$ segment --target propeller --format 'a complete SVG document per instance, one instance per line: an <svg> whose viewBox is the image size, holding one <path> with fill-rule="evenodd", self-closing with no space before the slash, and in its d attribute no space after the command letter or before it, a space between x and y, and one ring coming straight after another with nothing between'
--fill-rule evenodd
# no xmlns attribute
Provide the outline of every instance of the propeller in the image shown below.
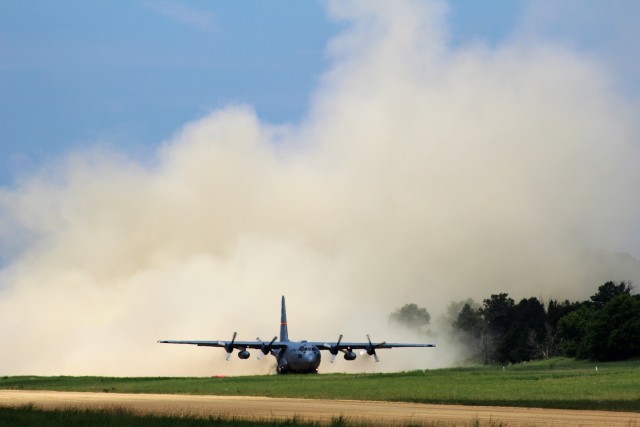
<svg viewBox="0 0 640 427"><path fill-rule="evenodd" d="M335 359L339 351L339 346L343 336L344 335L340 334L337 343L333 346L329 346L329 351L332 356L331 357L331 361L329 362L334 363L335 361Z"/></svg>
<svg viewBox="0 0 640 427"><path fill-rule="evenodd" d="M383 342L375 345L372 344L369 334L367 334L367 337L369 344L368 348L366 350L367 354L374 357L375 361L375 362L379 362L379 359L376 353L375 349L379 347L384 346L387 342Z"/></svg>
<svg viewBox="0 0 640 427"><path fill-rule="evenodd" d="M223 344L223 346L225 349L227 353L225 359L226 361L230 361L229 360L234 348L234 345L233 347L236 338L237 332L234 332L233 335L231 342L228 344Z"/></svg>
<svg viewBox="0 0 640 427"><path fill-rule="evenodd" d="M276 340L278 336L274 336L272 340L267 344L266 344L258 337L257 336L257 340L262 344L260 349L261 353L257 357L258 360L262 359L263 356L268 355L271 350L273 344Z"/></svg>

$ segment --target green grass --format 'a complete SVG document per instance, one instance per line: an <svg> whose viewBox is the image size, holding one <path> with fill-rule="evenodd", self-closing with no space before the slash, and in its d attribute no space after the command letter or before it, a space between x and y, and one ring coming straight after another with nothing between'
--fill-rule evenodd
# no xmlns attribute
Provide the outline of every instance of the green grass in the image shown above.
<svg viewBox="0 0 640 427"><path fill-rule="evenodd" d="M486 405L610 410L640 412L640 361L603 363L596 364L588 362L578 362L568 359L554 359L545 361L504 367L494 366L459 368L380 374L349 374L252 376L217 378L114 378L92 377L0 377L0 389L18 389L136 393L164 393L259 396L392 401L473 405Z"/></svg>
<svg viewBox="0 0 640 427"><path fill-rule="evenodd" d="M312 427L321 426L344 427L369 427L377 424L362 422L351 422L348 418L341 416L335 417L329 424L302 420L295 417L283 420L248 420L215 416L205 417L189 415L140 415L121 408L102 409L96 410L80 409L43 410L30 405L14 408L6 408L0 407L0 427L22 427L27 426L50 427L84 427L88 426L97 427L118 427L122 426L133 427L218 427L222 426L235 427L254 427L258 426L271 427ZM445 427L450 425L441 421L433 423L400 423L398 427L429 426ZM477 420L471 420L465 425L478 427L481 423ZM493 427L499 427L502 423L488 423Z"/></svg>
<svg viewBox="0 0 640 427"><path fill-rule="evenodd" d="M95 427L118 427L122 426L135 427L148 427L155 426L171 427L175 426L186 427L215 427L219 426L242 427L254 427L258 426L275 427L306 426L319 426L319 423L305 421L295 418L283 420L257 420L253 421L216 416L206 417L199 417L188 415L140 415L121 408L101 409L97 410L81 409L42 410L30 405L14 408L0 408L0 426L5 427L21 427L25 426L56 427L90 426ZM338 417L329 425L334 426L348 426L347 420Z"/></svg>

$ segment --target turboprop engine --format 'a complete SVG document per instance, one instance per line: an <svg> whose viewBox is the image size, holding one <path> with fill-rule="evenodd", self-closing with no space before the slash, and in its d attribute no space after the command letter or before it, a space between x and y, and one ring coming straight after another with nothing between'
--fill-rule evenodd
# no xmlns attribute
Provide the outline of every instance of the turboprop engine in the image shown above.
<svg viewBox="0 0 640 427"><path fill-rule="evenodd" d="M349 351L345 352L344 357L345 360L351 361L355 360L357 356L356 353L351 350L352 351Z"/></svg>

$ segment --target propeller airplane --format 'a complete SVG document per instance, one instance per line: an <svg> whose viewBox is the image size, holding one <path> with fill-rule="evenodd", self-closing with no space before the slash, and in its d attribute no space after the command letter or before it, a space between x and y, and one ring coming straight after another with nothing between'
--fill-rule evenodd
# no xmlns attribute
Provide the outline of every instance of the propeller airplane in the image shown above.
<svg viewBox="0 0 640 427"><path fill-rule="evenodd" d="M256 341L237 341L235 331L230 341L215 340L211 341L167 340L161 340L157 343L172 344L185 344L208 347L223 347L226 352L226 360L229 360L234 350L238 350L237 356L241 359L248 359L250 355L249 349L258 349L258 360L269 353L277 359L277 373L281 374L290 373L317 373L321 360L320 351L328 351L331 355L331 364L335 361L337 355L342 352L346 361L354 361L357 356L354 350L362 350L362 354L373 356L376 362L380 361L375 350L405 347L436 347L436 344L372 342L368 334L366 342L343 342L341 334L336 342L302 341L289 341L285 301L285 297L282 295L281 312L280 339L276 336L268 342L262 340L258 337Z"/></svg>

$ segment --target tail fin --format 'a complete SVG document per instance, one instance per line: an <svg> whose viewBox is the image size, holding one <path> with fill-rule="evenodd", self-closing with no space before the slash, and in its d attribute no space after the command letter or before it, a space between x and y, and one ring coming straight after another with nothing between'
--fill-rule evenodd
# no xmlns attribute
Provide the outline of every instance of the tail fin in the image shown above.
<svg viewBox="0 0 640 427"><path fill-rule="evenodd" d="M283 294L282 298L281 309L281 317L280 336L280 340L281 342L285 342L289 341L288 335L288 331L286 315L286 314L285 298Z"/></svg>

